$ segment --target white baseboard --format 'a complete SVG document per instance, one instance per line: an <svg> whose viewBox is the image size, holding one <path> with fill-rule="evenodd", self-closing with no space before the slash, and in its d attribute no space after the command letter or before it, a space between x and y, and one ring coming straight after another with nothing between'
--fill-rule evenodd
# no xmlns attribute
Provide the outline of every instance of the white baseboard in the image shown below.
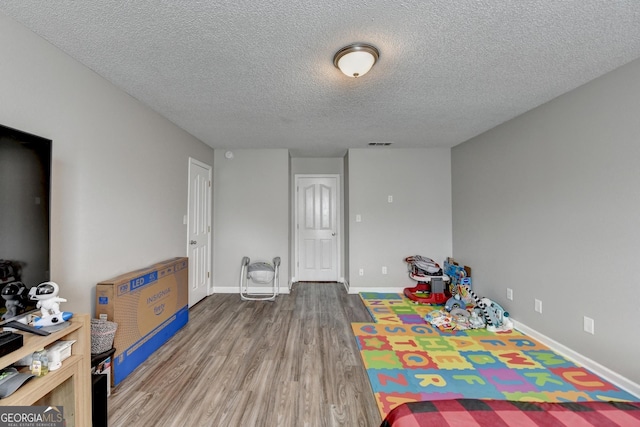
<svg viewBox="0 0 640 427"><path fill-rule="evenodd" d="M632 394L636 397L640 398L640 385L630 380L602 365L550 338L523 324L512 318L515 329L529 336L546 345L556 352L589 370L626 391Z"/></svg>
<svg viewBox="0 0 640 427"><path fill-rule="evenodd" d="M215 286L212 294L239 294L240 292L238 286ZM279 290L279 294L289 294L289 287L280 285ZM271 293L269 289L262 288L258 291L255 294L259 295L263 294L267 295ZM250 287L249 290L251 294L254 294L253 292L254 289Z"/></svg>
<svg viewBox="0 0 640 427"><path fill-rule="evenodd" d="M343 284L345 289L348 294L349 292L350 286L348 282L345 278L341 277L338 282Z"/></svg>

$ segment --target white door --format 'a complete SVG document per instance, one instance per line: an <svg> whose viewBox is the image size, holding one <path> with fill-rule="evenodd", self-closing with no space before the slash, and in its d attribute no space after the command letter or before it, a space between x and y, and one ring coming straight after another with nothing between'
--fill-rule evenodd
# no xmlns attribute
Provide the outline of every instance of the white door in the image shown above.
<svg viewBox="0 0 640 427"><path fill-rule="evenodd" d="M296 175L296 210L297 214L296 223L297 242L296 277L297 281L338 281L339 269L339 233L338 214L339 188L338 183L339 175L314 176Z"/></svg>
<svg viewBox="0 0 640 427"><path fill-rule="evenodd" d="M188 219L187 225L188 233L189 281L189 308L208 295L211 279L211 167L194 159L189 159L189 174Z"/></svg>

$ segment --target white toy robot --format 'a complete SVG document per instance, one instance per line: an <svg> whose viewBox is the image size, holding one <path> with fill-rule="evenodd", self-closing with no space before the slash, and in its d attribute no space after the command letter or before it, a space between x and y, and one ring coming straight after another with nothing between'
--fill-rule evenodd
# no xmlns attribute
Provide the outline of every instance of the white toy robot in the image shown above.
<svg viewBox="0 0 640 427"><path fill-rule="evenodd" d="M59 308L59 302L67 302L66 299L58 297L59 287L57 283L53 282L44 282L31 288L29 292L29 296L31 300L37 300L36 308L41 308L42 318L50 316L62 314Z"/></svg>

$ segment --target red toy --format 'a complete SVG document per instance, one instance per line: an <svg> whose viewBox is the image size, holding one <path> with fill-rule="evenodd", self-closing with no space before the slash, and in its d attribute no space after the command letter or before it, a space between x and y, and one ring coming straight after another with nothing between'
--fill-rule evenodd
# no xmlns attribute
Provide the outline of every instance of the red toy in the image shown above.
<svg viewBox="0 0 640 427"><path fill-rule="evenodd" d="M449 276L443 274L439 265L429 258L417 255L408 257L404 260L409 264L409 277L418 282L416 286L404 289L404 294L413 301L424 304L445 304L448 299L452 296L449 290L448 282L450 281Z"/></svg>

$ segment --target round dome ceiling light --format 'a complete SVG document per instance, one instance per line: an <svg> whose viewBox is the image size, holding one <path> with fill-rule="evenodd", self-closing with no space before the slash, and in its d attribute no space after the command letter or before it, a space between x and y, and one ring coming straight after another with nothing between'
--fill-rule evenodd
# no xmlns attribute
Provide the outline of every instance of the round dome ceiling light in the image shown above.
<svg viewBox="0 0 640 427"><path fill-rule="evenodd" d="M372 45L361 43L354 43L339 50L334 56L334 65L343 72L346 76L357 78L362 76L368 72L378 60L379 56L379 51Z"/></svg>

